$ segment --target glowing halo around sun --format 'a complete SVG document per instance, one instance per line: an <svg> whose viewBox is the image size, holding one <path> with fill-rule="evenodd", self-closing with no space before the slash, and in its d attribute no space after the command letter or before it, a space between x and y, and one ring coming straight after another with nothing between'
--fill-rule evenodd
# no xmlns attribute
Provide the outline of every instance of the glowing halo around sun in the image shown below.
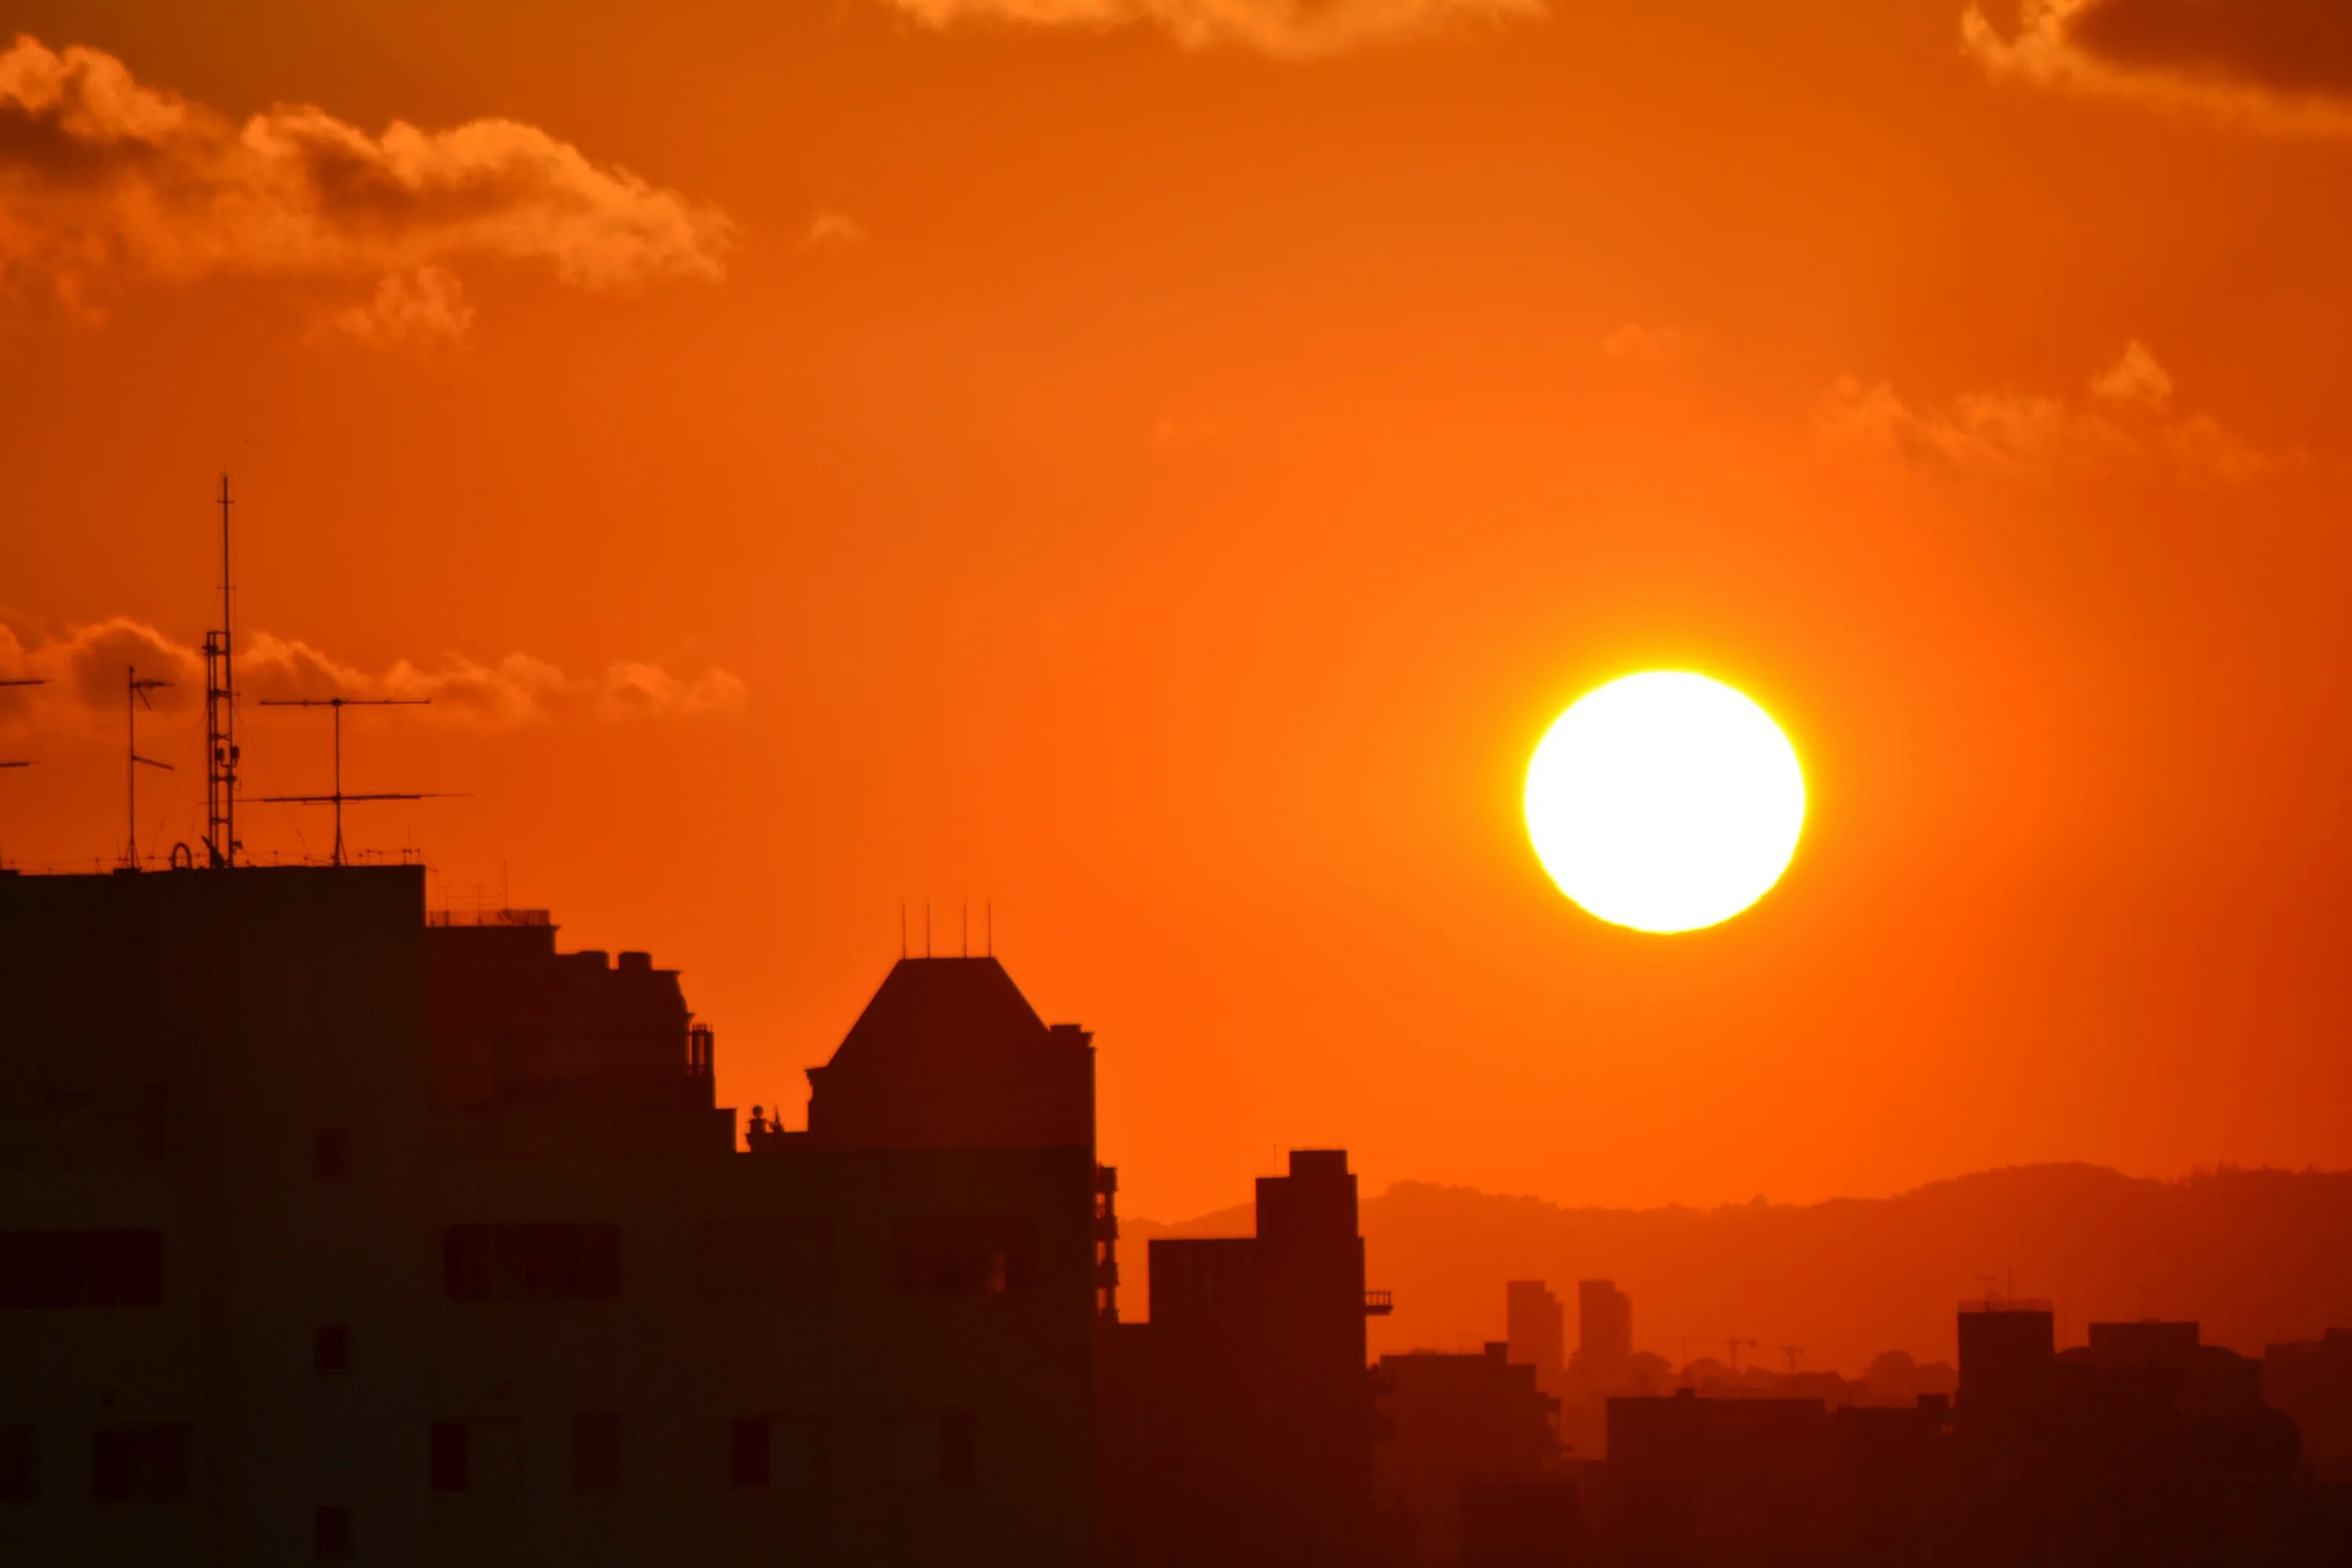
<svg viewBox="0 0 2352 1568"><path fill-rule="evenodd" d="M1797 753L1774 721L1746 695L1706 677L1679 671L1626 676L1586 694L1556 721L1536 750L1527 774L1524 813L1538 858L1568 897L1602 921L1645 931L1671 934L1715 925L1748 909L1776 884L1794 854L1805 816L1805 785Z"/></svg>

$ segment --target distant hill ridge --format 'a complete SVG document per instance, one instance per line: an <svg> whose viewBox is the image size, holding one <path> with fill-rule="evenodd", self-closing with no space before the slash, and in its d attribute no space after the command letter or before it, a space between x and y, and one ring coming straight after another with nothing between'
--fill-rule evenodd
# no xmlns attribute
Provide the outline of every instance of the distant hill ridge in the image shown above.
<svg viewBox="0 0 2352 1568"><path fill-rule="evenodd" d="M2200 1321L2206 1340L2255 1354L2270 1341L2315 1338L2328 1326L2352 1326L2352 1173L2222 1167L2176 1180L2137 1178L2084 1163L2013 1166L1939 1181L1886 1198L1635 1210L1580 1207L1421 1182L1400 1182L1362 1205L1371 1286L1395 1291L1396 1315L1373 1324L1375 1349L1464 1349L1503 1335L1503 1281L1543 1278L1568 1302L1570 1343L1576 1342L1574 1281L1610 1277L1633 1297L1637 1344L1671 1358L1727 1354L1728 1339L1754 1340L1740 1354L1785 1365L1785 1346L1801 1346L1801 1365L1855 1373L1881 1350L1904 1349L1924 1360L1956 1355L1954 1316L1959 1300L2008 1291L2053 1301L2063 1343L2081 1343L2088 1321L2155 1317ZM1172 1225L1123 1221L1123 1308L1136 1316L1148 1298L1146 1245L1151 1237L1248 1234L1253 1215L1245 1205Z"/></svg>

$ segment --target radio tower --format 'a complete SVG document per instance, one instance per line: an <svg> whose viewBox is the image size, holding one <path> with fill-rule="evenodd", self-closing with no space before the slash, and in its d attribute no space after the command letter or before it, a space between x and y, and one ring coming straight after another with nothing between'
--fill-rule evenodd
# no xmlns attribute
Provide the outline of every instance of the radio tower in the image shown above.
<svg viewBox="0 0 2352 1568"><path fill-rule="evenodd" d="M230 482L224 470L218 499L221 514L221 624L217 630L205 632L204 642L207 742L207 829L204 838L212 868L224 869L233 867L239 847L234 825L238 751L235 739L235 693L231 651Z"/></svg>

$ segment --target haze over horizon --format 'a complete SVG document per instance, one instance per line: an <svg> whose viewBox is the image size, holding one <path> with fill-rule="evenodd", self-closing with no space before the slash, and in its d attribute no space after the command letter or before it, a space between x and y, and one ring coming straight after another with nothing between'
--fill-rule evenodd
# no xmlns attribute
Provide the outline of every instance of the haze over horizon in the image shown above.
<svg viewBox="0 0 2352 1568"><path fill-rule="evenodd" d="M323 788L326 726L258 699L344 691L434 700L344 721L349 787L465 794L353 812L355 846L424 851L436 900L549 907L572 947L649 948L719 1032L721 1102L788 1115L929 905L935 950L992 944L1039 1010L1097 1032L1102 1147L1135 1214L1202 1215L1234 1202L1292 1146L1347 1146L1371 1192L1409 1178L1615 1207L1894 1194L1964 1171L2063 1160L2167 1177L2213 1165L2351 1168L2346 599L2352 90L2341 5L2275 0L2200 32L2149 0L1837 0L1803 9L1720 1L1426 0L1423 5L882 0L790 7L239 2L204 9L23 0L0 41L0 671L51 680L1 701L0 831L11 863L89 868L121 853L123 667L178 680L143 720L140 836L160 854L202 814L196 639L215 620L216 476L234 475L248 794ZM1561 898L1529 849L1518 790L1536 742L1580 693L1638 669L1704 670L1754 698L1788 731L1811 792L1805 835L1780 885L1722 927L1663 940L1601 926ZM252 806L253 857L321 853L321 813Z"/></svg>

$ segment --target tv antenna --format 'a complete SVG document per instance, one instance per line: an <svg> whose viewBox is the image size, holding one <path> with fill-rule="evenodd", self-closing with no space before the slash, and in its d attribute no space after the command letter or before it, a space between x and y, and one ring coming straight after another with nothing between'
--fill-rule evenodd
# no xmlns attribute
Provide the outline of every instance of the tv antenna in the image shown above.
<svg viewBox="0 0 2352 1568"><path fill-rule="evenodd" d="M148 695L151 690L172 687L174 682L156 678L141 679L134 666L127 667L126 688L126 767L127 833L123 868L137 872L141 868L136 838L136 791L137 769L142 765L173 772L172 764L142 756L136 752L136 713L142 708L152 709Z"/></svg>
<svg viewBox="0 0 2352 1568"><path fill-rule="evenodd" d="M218 629L205 632L203 645L205 676L205 710L207 741L206 829L204 838L212 868L233 867L239 846L235 831L236 777L239 753L235 739L235 694L231 652L230 510L233 503L228 474L223 471L218 500L221 514L221 623Z"/></svg>
<svg viewBox="0 0 2352 1568"><path fill-rule="evenodd" d="M342 826L343 806L347 804L446 797L439 792L383 792L352 794L343 791L341 764L341 716L344 708L355 706L429 706L430 699L354 699L338 696L325 699L263 700L261 706L330 710L332 717L334 770L332 793L325 795L303 795L258 797L265 803L308 805L331 804L334 810L334 833L331 864L340 868L349 864Z"/></svg>

